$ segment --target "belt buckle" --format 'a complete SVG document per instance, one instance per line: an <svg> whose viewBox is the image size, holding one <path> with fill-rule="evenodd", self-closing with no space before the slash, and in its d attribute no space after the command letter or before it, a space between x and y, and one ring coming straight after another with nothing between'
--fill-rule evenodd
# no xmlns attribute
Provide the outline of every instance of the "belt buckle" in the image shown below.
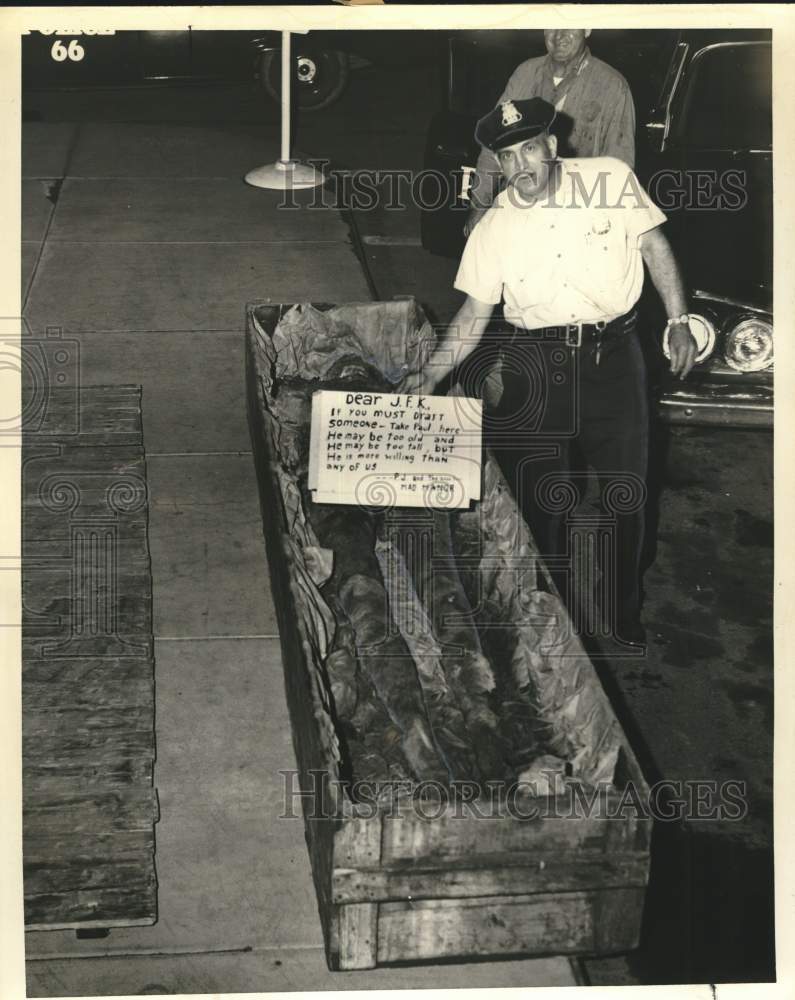
<svg viewBox="0 0 795 1000"><path fill-rule="evenodd" d="M580 348L582 343L582 322L574 324L567 324L565 328L566 332L565 337L566 346L573 348ZM572 340L572 333L576 331L576 338Z"/></svg>

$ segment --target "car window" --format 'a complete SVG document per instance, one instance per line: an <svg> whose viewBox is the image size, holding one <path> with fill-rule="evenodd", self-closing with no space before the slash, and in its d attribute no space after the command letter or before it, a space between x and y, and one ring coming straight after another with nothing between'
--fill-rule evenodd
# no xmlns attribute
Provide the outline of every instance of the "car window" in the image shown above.
<svg viewBox="0 0 795 1000"><path fill-rule="evenodd" d="M676 144L696 148L725 149L770 149L771 142L771 46L765 43L730 43L712 46L702 51L693 61L678 122L674 127L672 137Z"/></svg>
<svg viewBox="0 0 795 1000"><path fill-rule="evenodd" d="M542 32L480 32L481 37L473 38L471 34L463 37L451 37L451 50L450 110L463 115L479 117L487 113L494 107L514 69L527 58L545 55Z"/></svg>

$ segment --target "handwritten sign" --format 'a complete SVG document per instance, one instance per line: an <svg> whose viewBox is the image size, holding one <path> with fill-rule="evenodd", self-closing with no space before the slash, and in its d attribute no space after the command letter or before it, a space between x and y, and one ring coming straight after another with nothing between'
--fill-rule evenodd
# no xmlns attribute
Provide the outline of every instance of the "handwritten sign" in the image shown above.
<svg viewBox="0 0 795 1000"><path fill-rule="evenodd" d="M482 423L482 401L465 397L443 397L320 390L313 395L308 484L316 502L388 507L396 506L454 508L467 507L472 499L480 499Z"/></svg>

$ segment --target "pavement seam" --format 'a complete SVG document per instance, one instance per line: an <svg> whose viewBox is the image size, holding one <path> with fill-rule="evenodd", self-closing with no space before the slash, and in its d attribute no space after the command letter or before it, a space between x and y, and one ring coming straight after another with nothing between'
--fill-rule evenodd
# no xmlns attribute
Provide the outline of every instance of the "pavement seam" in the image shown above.
<svg viewBox="0 0 795 1000"><path fill-rule="evenodd" d="M58 197L54 203L39 245L39 250L32 268L21 306L21 311L23 315L28 305L30 295L34 285L44 251L58 206L61 197ZM52 179L60 181L62 187L68 175L69 166L73 158L77 143L82 130L82 123L77 123L68 145L62 173L59 177Z"/></svg>

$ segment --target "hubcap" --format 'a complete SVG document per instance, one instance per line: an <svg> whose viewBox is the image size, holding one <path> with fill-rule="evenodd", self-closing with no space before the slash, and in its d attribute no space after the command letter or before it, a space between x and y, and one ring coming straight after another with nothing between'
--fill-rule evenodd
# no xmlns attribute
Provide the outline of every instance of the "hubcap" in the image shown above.
<svg viewBox="0 0 795 1000"><path fill-rule="evenodd" d="M317 74L317 67L314 61L310 57L302 56L298 58L297 67L297 75L300 82L305 83L313 83Z"/></svg>

